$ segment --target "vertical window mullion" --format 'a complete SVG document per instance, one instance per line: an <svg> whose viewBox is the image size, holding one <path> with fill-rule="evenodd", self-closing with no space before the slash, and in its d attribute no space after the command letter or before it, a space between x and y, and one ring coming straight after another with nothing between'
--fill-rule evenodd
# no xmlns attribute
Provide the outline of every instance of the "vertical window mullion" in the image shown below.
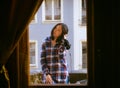
<svg viewBox="0 0 120 88"><path fill-rule="evenodd" d="M46 8L45 5L45 0L43 2L43 20L47 20L44 18L46 17L45 8Z"/></svg>
<svg viewBox="0 0 120 88"><path fill-rule="evenodd" d="M61 11L60 9L61 13L60 11L61 15L60 13L61 17L61 20L63 20L63 0L60 0L61 6Z"/></svg>
<svg viewBox="0 0 120 88"><path fill-rule="evenodd" d="M52 20L54 20L54 0L52 0Z"/></svg>

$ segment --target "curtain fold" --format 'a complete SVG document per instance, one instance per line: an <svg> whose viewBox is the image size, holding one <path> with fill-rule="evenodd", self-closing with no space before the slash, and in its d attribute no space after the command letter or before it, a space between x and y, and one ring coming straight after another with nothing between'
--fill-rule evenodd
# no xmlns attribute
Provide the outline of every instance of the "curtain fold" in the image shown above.
<svg viewBox="0 0 120 88"><path fill-rule="evenodd" d="M29 77L30 70L29 72L30 59L29 58L30 54L29 51L30 53L29 48L29 30L28 27L22 38L20 39L19 44L19 59L20 57L19 62L19 80L17 81L20 81L19 86L19 88L28 88L29 80L30 75Z"/></svg>
<svg viewBox="0 0 120 88"><path fill-rule="evenodd" d="M6 67L8 70L10 82L10 87L13 88L28 88L29 78L29 32L28 27L27 29L20 40L19 41L15 49L9 58L6 64Z"/></svg>
<svg viewBox="0 0 120 88"><path fill-rule="evenodd" d="M3 66L3 65L7 68L8 72L5 72L9 74L10 84L10 88L28 88L29 76L29 68L28 70L29 64L29 47L28 42L29 44L28 28L29 24L37 11L39 8L43 0L1 0L0 7L1 5L0 12L1 21L2 23L0 25L1 26L0 33L0 88L8 88L8 84L9 84L8 80L5 78L5 74L2 68Z"/></svg>
<svg viewBox="0 0 120 88"><path fill-rule="evenodd" d="M20 38L23 34L26 28L29 24L35 14L39 8L42 2L42 0L8 0L4 1L6 0L1 0L0 6L1 6L0 10L1 14L0 15L2 24L1 24L0 41L0 64L6 64L7 61L10 55L11 55L15 48Z"/></svg>

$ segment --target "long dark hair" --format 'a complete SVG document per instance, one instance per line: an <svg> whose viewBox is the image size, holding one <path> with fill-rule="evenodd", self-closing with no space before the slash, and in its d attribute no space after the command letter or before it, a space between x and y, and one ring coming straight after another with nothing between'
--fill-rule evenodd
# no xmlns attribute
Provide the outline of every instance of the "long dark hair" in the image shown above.
<svg viewBox="0 0 120 88"><path fill-rule="evenodd" d="M63 26L62 27L62 31L61 35L57 38L56 42L61 43L64 38L64 35L67 34L68 34L68 26L66 24L62 23L60 23L56 24L52 29L51 34L51 39L54 40L53 32L55 28L59 25Z"/></svg>

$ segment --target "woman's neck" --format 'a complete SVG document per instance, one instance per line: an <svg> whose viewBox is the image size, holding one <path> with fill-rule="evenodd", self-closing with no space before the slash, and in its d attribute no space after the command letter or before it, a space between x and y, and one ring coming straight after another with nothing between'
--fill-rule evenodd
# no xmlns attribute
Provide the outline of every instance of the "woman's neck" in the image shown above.
<svg viewBox="0 0 120 88"><path fill-rule="evenodd" d="M56 40L55 39L50 42L52 42L52 46L54 46L56 44Z"/></svg>
<svg viewBox="0 0 120 88"><path fill-rule="evenodd" d="M58 38L54 38L54 41L58 40L56 39Z"/></svg>

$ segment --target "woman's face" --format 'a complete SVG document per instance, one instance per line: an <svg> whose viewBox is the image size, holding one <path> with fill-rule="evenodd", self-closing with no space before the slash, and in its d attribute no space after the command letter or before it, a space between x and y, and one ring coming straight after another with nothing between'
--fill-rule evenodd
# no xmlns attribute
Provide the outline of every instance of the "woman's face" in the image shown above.
<svg viewBox="0 0 120 88"><path fill-rule="evenodd" d="M54 29L53 34L53 35L56 39L57 38L62 34L62 27L63 26L59 25Z"/></svg>

